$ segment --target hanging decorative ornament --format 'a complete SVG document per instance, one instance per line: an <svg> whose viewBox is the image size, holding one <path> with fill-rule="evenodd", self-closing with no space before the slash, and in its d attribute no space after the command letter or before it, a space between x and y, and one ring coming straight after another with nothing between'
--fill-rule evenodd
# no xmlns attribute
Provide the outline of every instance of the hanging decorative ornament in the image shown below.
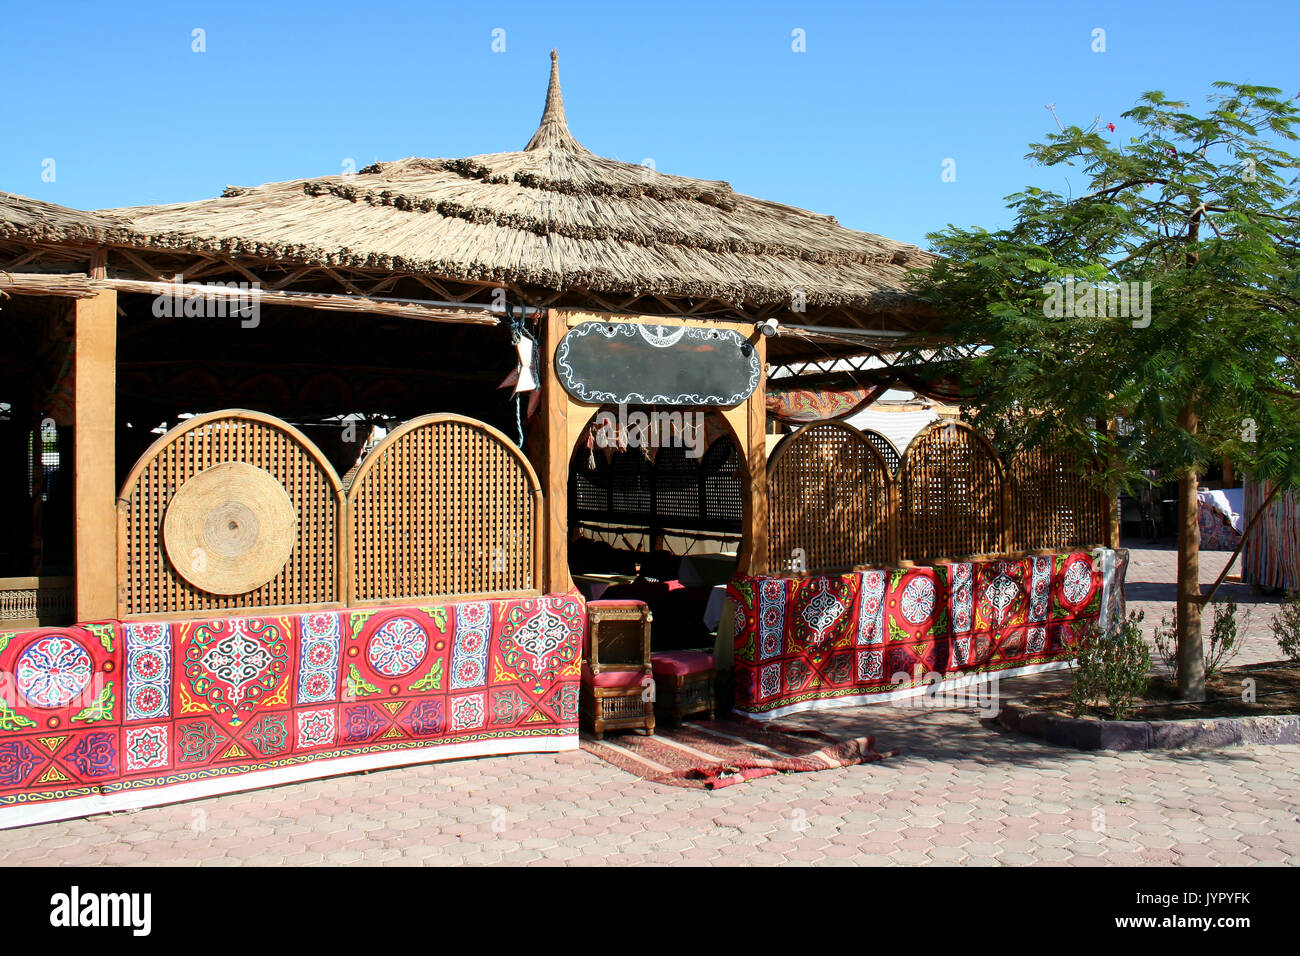
<svg viewBox="0 0 1300 956"><path fill-rule="evenodd" d="M517 396L522 392L530 392L538 389L537 361L537 354L536 343L527 333L520 331L515 344L519 362L514 392Z"/></svg>

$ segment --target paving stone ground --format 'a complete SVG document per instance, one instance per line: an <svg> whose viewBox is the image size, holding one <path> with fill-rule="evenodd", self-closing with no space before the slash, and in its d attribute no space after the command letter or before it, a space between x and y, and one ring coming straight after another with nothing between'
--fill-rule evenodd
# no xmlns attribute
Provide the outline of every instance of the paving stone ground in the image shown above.
<svg viewBox="0 0 1300 956"><path fill-rule="evenodd" d="M1058 748L1005 732L975 711L872 706L803 716L804 724L877 735L879 748L902 750L888 761L833 771L764 778L713 793L647 784L584 753L486 758L372 772L129 812L0 831L0 864L223 865L668 864L759 865L1013 864L1110 865L1294 864L1300 861L1300 746L1246 747L1183 753L1090 754ZM1148 625L1172 611L1174 554L1167 548L1134 549L1128 591L1131 605L1146 609ZM1276 603L1239 584L1224 588L1253 613L1240 663L1277 658L1278 652L1267 631ZM1024 696L1060 674L1003 681L1003 696ZM1221 569L1227 554L1203 554L1202 575L1207 584Z"/></svg>

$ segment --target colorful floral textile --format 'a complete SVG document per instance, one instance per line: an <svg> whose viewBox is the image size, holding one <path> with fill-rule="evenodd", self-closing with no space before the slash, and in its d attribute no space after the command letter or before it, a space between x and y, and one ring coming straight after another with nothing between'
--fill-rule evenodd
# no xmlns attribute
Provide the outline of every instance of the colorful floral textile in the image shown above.
<svg viewBox="0 0 1300 956"><path fill-rule="evenodd" d="M0 672L8 677L0 702L0 828L152 804L338 773L463 756L577 748L580 652L586 609L576 591L528 599L325 611L293 615L168 622L101 623L0 634Z"/></svg>
<svg viewBox="0 0 1300 956"><path fill-rule="evenodd" d="M737 576L727 591L735 604L735 710L753 717L766 718L827 706L840 706L919 693L935 680L986 672L1023 673L1067 663L1081 624L1104 619L1102 563L1090 553L1073 553L947 565L866 571L804 579ZM1122 607L1122 576L1128 561L1106 560L1116 575L1108 614Z"/></svg>

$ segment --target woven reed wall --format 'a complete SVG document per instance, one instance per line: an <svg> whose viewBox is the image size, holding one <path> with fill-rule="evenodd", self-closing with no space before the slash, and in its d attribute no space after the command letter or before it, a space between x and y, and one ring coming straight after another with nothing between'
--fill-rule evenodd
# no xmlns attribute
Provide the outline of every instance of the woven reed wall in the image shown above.
<svg viewBox="0 0 1300 956"><path fill-rule="evenodd" d="M231 410L200 415L170 430L144 454L125 481L118 503L119 617L164 614L190 615L268 607L311 607L341 603L337 536L341 496L339 481L331 466L312 443L291 426L260 413ZM278 574L256 590L239 595L218 595L199 590L177 574L168 560L161 535L167 507L180 486L206 468L229 461L243 462L267 471L281 483L298 513L296 537L290 557Z"/></svg>
<svg viewBox="0 0 1300 956"><path fill-rule="evenodd" d="M919 563L1030 550L1075 548L1097 545L1105 540L1107 498L1085 480L1083 466L1069 455L1030 451L1017 456L1007 473L993 447L967 424L938 421L916 436L895 470L881 453L874 436L838 422L818 422L787 436L773 452L769 464L769 553L773 570L795 570L792 560L795 548L803 549L806 571L913 562Z"/></svg>
<svg viewBox="0 0 1300 956"><path fill-rule="evenodd" d="M1083 469L1077 457L1067 452L1052 453L1041 448L1023 450L1012 459L1008 472L1010 490L1012 529L1009 550L1056 549L1075 549L1105 541L1107 515L1107 495L1081 479Z"/></svg>
<svg viewBox="0 0 1300 956"><path fill-rule="evenodd" d="M430 415L407 423L383 440L358 469L348 489L351 583L350 602L361 603L472 595L539 593L541 490L531 466L504 435L479 421L455 415Z"/></svg>
<svg viewBox="0 0 1300 956"><path fill-rule="evenodd" d="M774 569L810 571L842 567L888 563L891 559L893 526L891 501L892 481L890 466L867 435L843 423L833 421L810 424L782 441L774 451L768 469L769 521L769 561Z"/></svg>

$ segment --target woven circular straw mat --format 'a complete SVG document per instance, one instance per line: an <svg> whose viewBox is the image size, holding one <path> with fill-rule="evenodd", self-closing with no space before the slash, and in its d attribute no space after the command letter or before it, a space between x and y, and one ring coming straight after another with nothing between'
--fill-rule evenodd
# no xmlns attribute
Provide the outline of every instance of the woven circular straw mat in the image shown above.
<svg viewBox="0 0 1300 956"><path fill-rule="evenodd" d="M217 594L241 594L254 590L274 578L288 560L297 536L297 513L284 487L269 472L243 462L224 462L201 472L182 485L167 507L163 527L165 549L173 567L189 583L206 592Z"/></svg>

